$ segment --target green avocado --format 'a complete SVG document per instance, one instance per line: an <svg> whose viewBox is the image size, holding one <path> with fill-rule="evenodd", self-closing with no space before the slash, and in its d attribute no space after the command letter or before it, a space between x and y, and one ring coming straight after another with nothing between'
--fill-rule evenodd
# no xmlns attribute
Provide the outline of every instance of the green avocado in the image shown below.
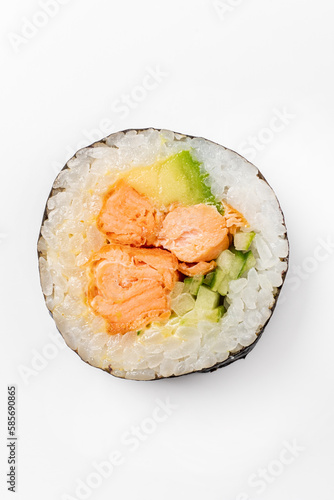
<svg viewBox="0 0 334 500"><path fill-rule="evenodd" d="M162 162L157 162L147 167L140 167L132 169L122 176L130 185L140 193L151 199L155 204L161 208L167 207L173 203L181 203L184 205L193 205L201 203L212 204L222 213L222 204L217 202L211 191L210 187L204 182L209 174L203 172L198 161L193 159L190 152L186 150L173 155Z"/></svg>

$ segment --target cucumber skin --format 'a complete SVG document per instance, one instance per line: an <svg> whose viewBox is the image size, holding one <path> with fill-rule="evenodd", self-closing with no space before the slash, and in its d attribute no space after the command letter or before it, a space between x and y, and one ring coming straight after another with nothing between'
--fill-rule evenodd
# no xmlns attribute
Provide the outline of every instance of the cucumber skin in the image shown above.
<svg viewBox="0 0 334 500"><path fill-rule="evenodd" d="M230 273L231 279L237 279L241 276L242 270L243 269L247 258L246 255L248 255L240 251L235 250L235 263L233 273Z"/></svg>
<svg viewBox="0 0 334 500"><path fill-rule="evenodd" d="M211 290L215 292L217 291L221 283L225 276L225 274L223 270L219 267L217 267L210 286Z"/></svg>
<svg viewBox="0 0 334 500"><path fill-rule="evenodd" d="M223 251L217 259L217 267L212 278L210 286L211 290L218 293L223 296L226 296L229 290L229 282L238 279L257 263L251 250L245 253L245 252L238 250L231 246L230 249Z"/></svg>
<svg viewBox="0 0 334 500"><path fill-rule="evenodd" d="M187 318L187 317L180 319L180 325L185 326L191 326L196 325L199 320L205 320L217 323L222 317L226 312L226 308L222 305L218 306L212 310L207 311L207 310L198 309L195 317Z"/></svg>
<svg viewBox="0 0 334 500"><path fill-rule="evenodd" d="M204 277L203 284L208 285L210 287L211 287L215 275L215 271L213 271L209 273Z"/></svg>
<svg viewBox="0 0 334 500"><path fill-rule="evenodd" d="M230 249L223 251L220 255L217 260L217 265L224 273L226 275L230 276L231 281L238 278L246 260L246 256L243 252L236 250L231 246Z"/></svg>
<svg viewBox="0 0 334 500"><path fill-rule="evenodd" d="M204 276L202 275L198 276L193 277L190 286L189 293L195 296L197 296L199 289L202 284L204 280Z"/></svg>
<svg viewBox="0 0 334 500"><path fill-rule="evenodd" d="M248 251L247 254L245 254L247 257L244 264L243 268L242 268L240 276L248 272L251 268L255 266L256 262L256 260L252 252L253 251Z"/></svg>
<svg viewBox="0 0 334 500"><path fill-rule="evenodd" d="M235 234L234 239L234 246L236 250L245 252L249 250L251 244L256 234L253 230L252 232L246 233L239 232Z"/></svg>
<svg viewBox="0 0 334 500"><path fill-rule="evenodd" d="M226 312L226 310L224 306L222 305L220 306L219 306L214 309L206 314L203 318L204 319L214 322L218 322Z"/></svg>
<svg viewBox="0 0 334 500"><path fill-rule="evenodd" d="M227 274L220 284L218 288L218 293L223 296L226 296L229 291L229 282L232 281L228 275Z"/></svg>
<svg viewBox="0 0 334 500"><path fill-rule="evenodd" d="M190 287L191 287L192 279L193 278L185 278L184 281L184 286L183 293L189 293Z"/></svg>

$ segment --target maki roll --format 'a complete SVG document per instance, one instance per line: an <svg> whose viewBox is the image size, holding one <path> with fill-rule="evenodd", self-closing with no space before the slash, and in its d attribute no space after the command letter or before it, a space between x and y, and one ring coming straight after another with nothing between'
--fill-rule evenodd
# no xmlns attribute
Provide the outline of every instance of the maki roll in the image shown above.
<svg viewBox="0 0 334 500"><path fill-rule="evenodd" d="M39 265L42 289L48 309L65 341L83 360L116 376L136 380L150 380L215 369L245 356L254 347L273 312L288 266L288 243L284 218L275 194L256 167L235 152L202 138L192 137L165 130L146 129L119 132L78 151L59 174L54 182L46 207L38 243Z"/></svg>

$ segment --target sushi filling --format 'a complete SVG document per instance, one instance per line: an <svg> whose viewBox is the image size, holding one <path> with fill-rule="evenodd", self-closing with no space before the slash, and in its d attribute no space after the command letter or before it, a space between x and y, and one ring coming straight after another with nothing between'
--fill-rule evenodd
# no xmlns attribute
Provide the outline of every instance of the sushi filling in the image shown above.
<svg viewBox="0 0 334 500"><path fill-rule="evenodd" d="M114 334L124 334L132 330L143 329L151 323L168 320L173 310L174 317L187 315L179 324L194 324L201 319L218 322L226 311L223 303L228 291L229 282L245 274L255 264L253 254L248 249L250 245L241 244L238 253L230 242L237 237L250 242L256 233L241 233L239 229L246 229L249 225L244 216L227 204L222 203L219 212L213 204L182 205L181 200L166 207L155 207L152 201L138 192L124 180L120 178L105 195L102 208L97 218L97 227L107 238L108 244L93 255L87 266L91 277L88 293L88 302L93 311L107 320L109 333ZM225 266L217 266L218 259L222 260L224 251L230 247L233 259ZM134 184L142 172L138 169L128 174ZM178 284L171 301L170 294L177 282ZM209 198L211 202L214 196L210 193Z"/></svg>

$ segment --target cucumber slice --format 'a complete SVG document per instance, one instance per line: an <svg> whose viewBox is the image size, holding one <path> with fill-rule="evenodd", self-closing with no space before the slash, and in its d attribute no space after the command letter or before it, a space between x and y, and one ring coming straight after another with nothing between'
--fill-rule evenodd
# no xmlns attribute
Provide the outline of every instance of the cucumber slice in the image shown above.
<svg viewBox="0 0 334 500"><path fill-rule="evenodd" d="M191 286L192 280L192 278L188 277L190 278L185 278L184 280L184 284L183 293L189 293L189 291Z"/></svg>
<svg viewBox="0 0 334 500"><path fill-rule="evenodd" d="M205 285L201 285L199 288L197 297L195 305L195 309L200 310L211 311L217 307L219 303L220 296L218 292L212 290Z"/></svg>
<svg viewBox="0 0 334 500"><path fill-rule="evenodd" d="M210 311L205 314L205 319L206 319L213 322L218 322L225 313L226 311L225 307L222 304L211 311Z"/></svg>
<svg viewBox="0 0 334 500"><path fill-rule="evenodd" d="M198 291L204 280L204 276L203 275L200 275L193 277L190 285L189 293L195 296L198 294Z"/></svg>
<svg viewBox="0 0 334 500"><path fill-rule="evenodd" d="M217 262L217 266L227 273L228 273L234 261L234 254L229 250L223 250L225 251L221 252L216 261Z"/></svg>
<svg viewBox="0 0 334 500"><path fill-rule="evenodd" d="M209 273L204 277L203 284L210 286L211 286L215 275L215 273L214 271Z"/></svg>
<svg viewBox="0 0 334 500"><path fill-rule="evenodd" d="M245 253L232 247L228 250L223 251L219 256L217 260L217 266L211 284L212 291L217 292L223 296L227 295L229 288L229 282L237 279L255 265L256 261L251 251Z"/></svg>
<svg viewBox="0 0 334 500"><path fill-rule="evenodd" d="M222 271L224 275L228 275L230 278L230 280L234 280L238 278L244 266L247 256L243 252L234 249L230 250L226 250L222 252L219 256L217 260L217 264ZM222 277L221 281L224 279ZM219 284L217 289L218 291Z"/></svg>
<svg viewBox="0 0 334 500"><path fill-rule="evenodd" d="M242 273L245 263L247 259L247 254L243 253L242 251L234 250L235 259L233 268L231 270L229 274L230 274L232 280L238 279Z"/></svg>
<svg viewBox="0 0 334 500"><path fill-rule="evenodd" d="M246 259L243 267L241 271L240 276L248 272L251 268L255 266L256 262L256 260L252 252L253 251L249 251L245 254L246 258Z"/></svg>
<svg viewBox="0 0 334 500"><path fill-rule="evenodd" d="M243 251L248 251L251 244L254 238L256 233L252 231L247 233L241 232L237 232L234 236L234 246L236 250Z"/></svg>
<svg viewBox="0 0 334 500"><path fill-rule="evenodd" d="M171 307L174 312L179 316L182 316L190 311L194 308L195 304L195 299L188 293L182 293L173 300L172 299Z"/></svg>
<svg viewBox="0 0 334 500"><path fill-rule="evenodd" d="M221 305L211 310L199 309L195 309L185 314L180 321L180 325L185 326L193 326L197 325L198 321L202 320L206 320L214 322L218 322L226 312L225 307Z"/></svg>
<svg viewBox="0 0 334 500"><path fill-rule="evenodd" d="M211 284L211 289L214 291L218 291L219 294L223 296L227 295L229 288L229 282L237 279L255 265L255 259L251 251L245 253L232 247L228 250L223 251L219 256L217 260L217 268Z"/></svg>
<svg viewBox="0 0 334 500"><path fill-rule="evenodd" d="M220 283L218 289L218 293L223 296L227 295L227 294L229 290L229 283L231 280L230 276L229 275L225 275L223 280Z"/></svg>
<svg viewBox="0 0 334 500"><path fill-rule="evenodd" d="M212 279L210 289L216 292L218 289L220 285L226 274L221 268L217 267L214 273L214 275Z"/></svg>

